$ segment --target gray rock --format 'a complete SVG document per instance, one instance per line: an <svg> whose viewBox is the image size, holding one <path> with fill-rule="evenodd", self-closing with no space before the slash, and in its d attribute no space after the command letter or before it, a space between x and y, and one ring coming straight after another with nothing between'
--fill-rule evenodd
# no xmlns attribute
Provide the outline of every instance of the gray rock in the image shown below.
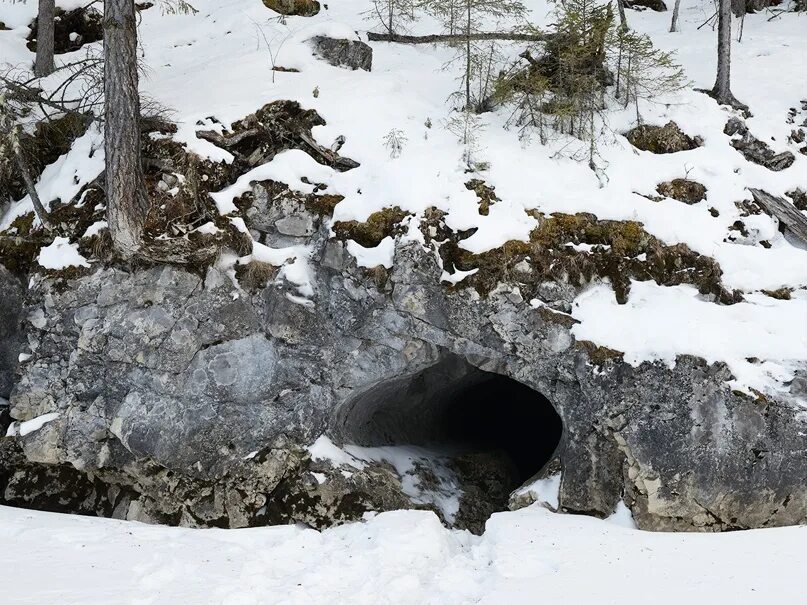
<svg viewBox="0 0 807 605"><path fill-rule="evenodd" d="M23 290L21 282L9 272L4 266L0 264L0 315L0 401L7 399L10 394L14 380L14 373L17 366L19 353L21 345L21 333L19 329L19 325L23 301Z"/></svg>
<svg viewBox="0 0 807 605"><path fill-rule="evenodd" d="M399 474L383 463L350 470L311 458L307 447L325 433L337 442L376 446L406 443L427 445L448 442L452 428L444 422L454 398L492 372L515 380L547 398L563 423L563 433L552 456L562 477L558 510L606 516L624 499L642 529L711 531L807 522L807 466L803 383L774 398L759 399L731 391L727 367L681 356L673 368L657 362L632 367L611 351L596 351L572 337L570 317L543 307L536 309L511 285L503 284L483 299L473 289L449 291L439 282L441 270L432 252L415 242L398 245L394 266L380 282L376 273L357 268L341 242L329 239L327 224L295 203L278 206L256 203L250 226L267 235L311 244L315 294L307 305L289 297L289 286L274 281L251 295L212 269L204 280L177 267L154 267L130 272L105 267L58 287L51 278L32 277L23 312L25 354L9 403L16 422L58 411L58 418L13 442L26 456L5 469L5 498L10 502L50 500L58 490L74 490L75 511L179 525L235 527L297 521L320 527L360 517L365 511L428 505L411 499ZM505 508L513 480L492 454L455 462L461 506L455 523L480 532L487 513ZM570 302L577 289L546 283L539 290L559 308ZM288 218L304 221L308 215L314 227L283 234ZM547 436L537 424L533 436L537 448ZM40 498L42 472L53 478ZM417 479L426 486L434 479L423 470Z"/></svg>
<svg viewBox="0 0 807 605"><path fill-rule="evenodd" d="M794 154L789 151L777 153L772 150L768 144L752 135L744 122L736 117L731 117L724 129L724 133L733 137L731 145L741 153L749 161L763 166L773 171L781 171L791 166L795 160Z"/></svg>
<svg viewBox="0 0 807 605"><path fill-rule="evenodd" d="M349 68L353 70L360 69L371 72L372 64L372 48L367 44L358 40L336 39L321 36L312 38L315 54L330 64L336 66Z"/></svg>

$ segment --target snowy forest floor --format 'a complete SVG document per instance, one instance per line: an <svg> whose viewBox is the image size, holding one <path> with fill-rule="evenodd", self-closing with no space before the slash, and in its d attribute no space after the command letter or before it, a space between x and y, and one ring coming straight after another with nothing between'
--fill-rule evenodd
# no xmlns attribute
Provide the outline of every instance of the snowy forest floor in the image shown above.
<svg viewBox="0 0 807 605"><path fill-rule="evenodd" d="M194 530L143 525L136 523L54 514L0 507L0 575L2 602L15 605L204 604L250 605L287 604L465 604L516 605L522 603L625 603L635 599L657 603L794 603L803 599L802 563L807 555L807 528L800 527L715 534L650 533L587 517L555 514L537 506L492 516L483 537L444 528L433 513L418 511L383 513L369 520L320 532L292 526L236 530Z"/></svg>

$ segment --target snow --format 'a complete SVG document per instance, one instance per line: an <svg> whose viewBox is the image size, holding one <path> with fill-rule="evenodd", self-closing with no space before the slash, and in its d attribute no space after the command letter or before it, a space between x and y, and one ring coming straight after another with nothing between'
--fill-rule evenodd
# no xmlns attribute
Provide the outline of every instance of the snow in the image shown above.
<svg viewBox="0 0 807 605"><path fill-rule="evenodd" d="M547 602L622 604L629 593L662 604L679 605L683 602L755 604L792 603L803 601L802 563L807 555L807 529L801 527L712 534L648 533L583 516L554 514L538 506L492 516L482 537L444 528L430 511L404 511L379 514L364 521L320 532L295 525L237 530L194 530L29 511L0 507L0 541L15 547L0 550L0 581L3 585L3 601L18 605L138 603L151 605L196 604L258 605L327 603L461 605L465 604L514 605Z"/></svg>
<svg viewBox="0 0 807 605"><path fill-rule="evenodd" d="M390 269L393 265L393 259L395 247L395 240L391 237L385 237L376 247L368 248L362 246L353 240L349 240L346 247L348 252L355 258L358 266L362 267L371 268L381 266Z"/></svg>
<svg viewBox="0 0 807 605"><path fill-rule="evenodd" d="M59 270L74 266L88 267L90 266L86 259L79 253L77 244L71 244L67 238L63 237L57 236L51 244L41 249L37 260L39 265L46 269Z"/></svg>
<svg viewBox="0 0 807 605"><path fill-rule="evenodd" d="M342 447L337 446L326 436L321 436L308 448L313 460L327 460L335 467L345 466L362 471L370 462L385 462L391 465L399 475L404 493L416 504L431 504L437 507L448 522L452 523L459 508L459 498L460 490L457 476L449 467L450 453L412 445L403 445L370 447L346 444ZM421 486L420 475L423 470L436 481L436 485L427 487Z"/></svg>
<svg viewBox="0 0 807 605"><path fill-rule="evenodd" d="M517 489L513 494L517 496L528 494L533 501L547 505L553 510L557 510L559 503L559 493L561 481L561 474L557 473L548 477L538 479Z"/></svg>
<svg viewBox="0 0 807 605"><path fill-rule="evenodd" d="M779 300L760 294L749 294L746 302L723 307L703 300L694 287L687 285L665 287L649 282L633 282L627 303L619 306L610 287L602 284L590 288L575 300L572 316L581 322L571 329L577 339L603 343L625 353L625 361L634 365L649 360L661 360L673 366L677 354L689 354L703 357L707 362L722 361L727 363L737 379L737 387L751 387L764 391L775 387L775 382L785 382L793 377L784 367L791 360L807 360L807 292L798 291L791 300ZM755 357L768 360L768 369L748 360Z"/></svg>
<svg viewBox="0 0 807 605"><path fill-rule="evenodd" d="M42 415L30 420L18 423L12 423L7 430L7 436L19 436L23 437L40 429L46 424L54 420L59 417L59 412L53 412Z"/></svg>

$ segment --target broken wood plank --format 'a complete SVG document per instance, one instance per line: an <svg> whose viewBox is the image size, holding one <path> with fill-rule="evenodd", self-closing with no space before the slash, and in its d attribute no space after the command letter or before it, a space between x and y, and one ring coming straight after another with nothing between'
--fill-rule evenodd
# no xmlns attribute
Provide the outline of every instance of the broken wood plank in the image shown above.
<svg viewBox="0 0 807 605"><path fill-rule="evenodd" d="M779 220L788 232L801 241L807 244L807 217L802 213L791 203L787 200L770 194L762 190L750 188L749 190L753 196L756 203L772 216Z"/></svg>

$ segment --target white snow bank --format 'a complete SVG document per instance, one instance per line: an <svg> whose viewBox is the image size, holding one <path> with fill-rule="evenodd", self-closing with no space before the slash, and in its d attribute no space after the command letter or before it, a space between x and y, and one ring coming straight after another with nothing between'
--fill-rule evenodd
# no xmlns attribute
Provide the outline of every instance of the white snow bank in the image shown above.
<svg viewBox="0 0 807 605"><path fill-rule="evenodd" d="M708 362L725 361L734 373L739 385L762 390L766 385L760 366L746 360L753 357L770 360L807 360L807 295L798 292L791 300L779 300L760 294L746 295L747 302L726 306L703 300L694 287L687 285L664 287L648 282L633 282L627 304L619 305L610 286L603 284L595 285L575 299L572 316L581 322L571 329L577 340L586 340L624 352L626 362L637 365L644 361L661 360L673 366L677 354L690 354L705 358Z"/></svg>
<svg viewBox="0 0 807 605"><path fill-rule="evenodd" d="M48 246L41 249L38 258L38 264L46 269L59 270L74 266L88 267L90 266L86 259L79 253L77 244L71 244L67 238L61 237L55 237L53 243Z"/></svg>
<svg viewBox="0 0 807 605"><path fill-rule="evenodd" d="M99 605L111 603L257 605L307 605L313 603L365 605L393 604L398 605L533 605L537 603L624 604L626 593L651 596L658 605L689 603L733 603L739 605L801 602L803 598L802 563L807 555L807 530L797 527L716 534L654 533L637 531L583 516L553 514L538 506L492 516L482 537L444 529L431 512L405 511L380 514L371 519L320 532L296 525L238 530L191 530L0 507L0 541L14 547L0 549L0 574L4 602L29 605L49 605L54 602Z"/></svg>

